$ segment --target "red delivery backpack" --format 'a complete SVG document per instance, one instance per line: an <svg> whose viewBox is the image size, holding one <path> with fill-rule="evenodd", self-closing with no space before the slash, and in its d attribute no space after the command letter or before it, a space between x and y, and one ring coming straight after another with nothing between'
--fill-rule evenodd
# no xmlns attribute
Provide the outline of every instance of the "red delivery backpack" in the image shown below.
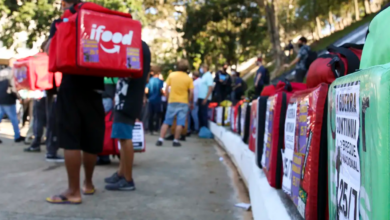
<svg viewBox="0 0 390 220"><path fill-rule="evenodd" d="M278 189L281 188L283 172L282 154L281 151L284 147L284 128L288 103L294 91L298 91L306 88L306 84L296 83L280 82L277 87L281 88L274 96L270 96L267 101L267 104L264 127L263 152L261 156L261 164L270 185L273 187Z"/></svg>
<svg viewBox="0 0 390 220"><path fill-rule="evenodd" d="M215 120L215 116L216 112L215 111L216 107L218 107L218 103L209 103L208 108L208 119L213 122L217 121Z"/></svg>
<svg viewBox="0 0 390 220"><path fill-rule="evenodd" d="M105 117L105 128L104 141L103 150L99 155L103 156L104 155L120 155L120 153L118 149L118 140L116 139L111 138L113 123L113 112L111 111L107 113Z"/></svg>
<svg viewBox="0 0 390 220"><path fill-rule="evenodd" d="M54 74L48 71L48 66L49 60L47 55L43 53L39 53L39 54L25 58L17 60L14 64L14 76L15 82L17 89L40 90L47 90L53 88L53 82L55 78L57 88L60 85L62 77L62 73L56 73Z"/></svg>
<svg viewBox="0 0 390 220"><path fill-rule="evenodd" d="M325 220L327 215L328 194L327 193L327 103L328 85L323 83L314 88L294 93L289 102L288 112L286 116L285 133L285 146L283 150L283 179L282 188L292 199L302 217L308 220Z"/></svg>
<svg viewBox="0 0 390 220"><path fill-rule="evenodd" d="M268 85L270 86L265 86L262 91L261 94L261 96L270 96L275 94L276 92L276 86L274 85Z"/></svg>
<svg viewBox="0 0 390 220"><path fill-rule="evenodd" d="M113 112L111 111L106 114L105 119L105 126L104 143L102 152L99 154L100 156L107 155L111 155L120 156L120 148L118 140L116 139L111 138L113 123ZM134 126L133 134L133 138L132 140L133 144L134 152L139 153L145 152L146 151L144 131L143 124L140 122L136 122Z"/></svg>
<svg viewBox="0 0 390 220"><path fill-rule="evenodd" d="M317 86L322 83L330 84L337 78L354 72L359 69L363 46L364 45L350 44L345 44L339 47L333 46L328 47L329 54L325 54L320 56L311 64L307 74L306 82L308 88L313 88Z"/></svg>
<svg viewBox="0 0 390 220"><path fill-rule="evenodd" d="M256 150L256 144L257 128L258 106L258 99L253 101L252 100L250 111L250 125L249 138L248 142L249 148L252 152L255 152Z"/></svg>
<svg viewBox="0 0 390 220"><path fill-rule="evenodd" d="M272 126L268 124L269 114L268 109L270 104L268 101L268 97L277 94L278 91L283 91L291 93L296 91L300 91L306 89L306 84L292 82L292 83L285 81L279 81L276 86L266 86L271 89L264 90L258 100L257 126L256 147L255 153L256 155L256 163L259 168L263 168L262 163L265 151L264 147L268 140L268 136L265 136L265 133L268 133L268 126Z"/></svg>
<svg viewBox="0 0 390 220"><path fill-rule="evenodd" d="M140 22L132 19L130 14L110 10L94 3L80 3L65 11L62 17L62 21L56 24L57 31L51 41L49 52L50 60L49 69L53 72L57 71L69 74L73 74L114 77L127 77L138 78L142 76L143 59L141 35L142 28Z"/></svg>

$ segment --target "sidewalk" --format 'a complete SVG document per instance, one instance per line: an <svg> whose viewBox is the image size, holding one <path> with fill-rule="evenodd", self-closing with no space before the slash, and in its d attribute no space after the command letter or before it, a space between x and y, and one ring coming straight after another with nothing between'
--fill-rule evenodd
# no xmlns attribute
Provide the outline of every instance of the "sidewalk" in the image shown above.
<svg viewBox="0 0 390 220"><path fill-rule="evenodd" d="M170 142L166 142L164 147L158 148L153 145L158 136L146 136L147 152L143 154L135 154L134 176L137 190L133 192L109 192L104 189L104 178L111 175L117 169L118 161L114 160L112 165L99 167L95 170L94 181L97 191L96 196L83 196L83 205L51 205L45 202L46 197L63 192L66 186L66 172L63 164L48 163L44 159L45 152L39 153L24 153L23 149L26 145L13 143L12 128L8 122L4 121L1 125L0 138L4 141L0 146L0 219L25 220L96 220L104 219L111 220L117 219L130 220L184 220L188 219L213 220L224 220L243 219L247 214L233 205L239 202L239 192L233 184L232 173L231 169L219 160L218 150L213 141L206 141L195 138L189 138L181 148L173 148Z"/></svg>

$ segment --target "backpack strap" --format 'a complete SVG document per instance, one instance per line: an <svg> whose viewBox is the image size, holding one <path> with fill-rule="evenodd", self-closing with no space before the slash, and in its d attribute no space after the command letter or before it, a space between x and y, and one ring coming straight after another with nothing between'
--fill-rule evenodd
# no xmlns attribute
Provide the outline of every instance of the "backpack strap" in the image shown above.
<svg viewBox="0 0 390 220"><path fill-rule="evenodd" d="M360 60L357 56L356 54L355 54L350 50L346 48L342 47L337 47L332 45L327 48L329 52L339 53L340 54L346 58L347 60L348 65L347 74L349 74L359 69L360 65Z"/></svg>
<svg viewBox="0 0 390 220"><path fill-rule="evenodd" d="M69 11L73 14L77 13L77 11L78 10L81 8L84 3L80 3L76 4L73 4L69 9ZM77 8L77 9L76 11L76 6Z"/></svg>

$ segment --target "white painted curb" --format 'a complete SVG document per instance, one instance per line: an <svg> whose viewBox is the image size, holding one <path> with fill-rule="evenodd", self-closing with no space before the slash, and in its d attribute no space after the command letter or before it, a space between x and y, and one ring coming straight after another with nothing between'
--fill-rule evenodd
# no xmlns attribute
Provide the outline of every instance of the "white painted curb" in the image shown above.
<svg viewBox="0 0 390 220"><path fill-rule="evenodd" d="M242 140L240 136L229 131L223 127L219 126L212 122L210 122L210 129L214 135L214 137L227 152L240 173L249 191L252 209L254 220L287 220L291 219L283 203L278 194L278 191L270 186L263 171L259 168L257 166L255 162L255 155Z"/></svg>

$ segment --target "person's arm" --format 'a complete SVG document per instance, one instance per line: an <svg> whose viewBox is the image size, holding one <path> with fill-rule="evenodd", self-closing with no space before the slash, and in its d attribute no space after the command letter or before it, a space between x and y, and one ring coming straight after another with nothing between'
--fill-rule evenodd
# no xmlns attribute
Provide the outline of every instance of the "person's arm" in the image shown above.
<svg viewBox="0 0 390 220"><path fill-rule="evenodd" d="M209 77L211 78L207 80L208 84L207 83L208 89L208 91L206 96L202 103L204 105L206 105L208 100L212 93L214 88L213 83L213 81L211 77Z"/></svg>
<svg viewBox="0 0 390 220"><path fill-rule="evenodd" d="M300 61L300 56L298 56L289 64L285 64L286 69L287 68L291 68L290 67L296 64Z"/></svg>
<svg viewBox="0 0 390 220"><path fill-rule="evenodd" d="M145 94L146 96L149 92L149 84L147 84L145 88Z"/></svg>
<svg viewBox="0 0 390 220"><path fill-rule="evenodd" d="M11 78L9 79L10 89L11 87L11 92L15 94L18 100L21 101L22 99L22 98L18 92L16 88L15 81L14 77L13 79L14 73L13 75L13 70L10 71L12 71Z"/></svg>
<svg viewBox="0 0 390 220"><path fill-rule="evenodd" d="M193 109L194 105L193 101L194 89L194 84L192 80L190 80L189 83L189 95L188 99L189 98L188 102L191 110Z"/></svg>
<svg viewBox="0 0 390 220"><path fill-rule="evenodd" d="M257 87L262 75L261 71L259 71L255 80L255 86Z"/></svg>
<svg viewBox="0 0 390 220"><path fill-rule="evenodd" d="M168 78L166 82L166 87L165 92L167 100L169 101L169 95L170 81L170 76L168 76Z"/></svg>
<svg viewBox="0 0 390 220"><path fill-rule="evenodd" d="M242 84L240 83L236 85L233 87L233 91L234 90L242 86Z"/></svg>
<svg viewBox="0 0 390 220"><path fill-rule="evenodd" d="M50 33L49 38L45 46L44 51L45 52L48 54L49 54L49 47L50 49L51 40L54 36L56 32L57 29L56 26L57 23L62 22L62 19L56 19L56 21L55 19L51 25L50 29Z"/></svg>

